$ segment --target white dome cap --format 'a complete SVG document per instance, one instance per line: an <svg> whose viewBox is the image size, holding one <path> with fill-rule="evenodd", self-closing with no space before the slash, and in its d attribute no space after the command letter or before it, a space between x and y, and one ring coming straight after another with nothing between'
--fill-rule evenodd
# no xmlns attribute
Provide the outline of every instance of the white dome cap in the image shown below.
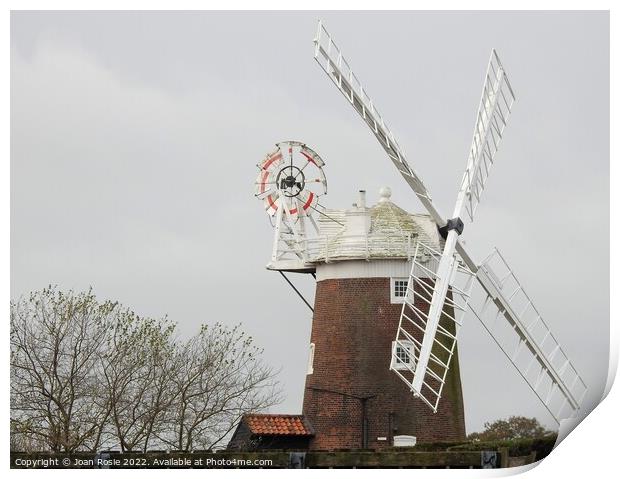
<svg viewBox="0 0 620 479"><path fill-rule="evenodd" d="M380 197L379 202L389 202L392 194L392 191L390 187L385 186L380 188L379 193Z"/></svg>

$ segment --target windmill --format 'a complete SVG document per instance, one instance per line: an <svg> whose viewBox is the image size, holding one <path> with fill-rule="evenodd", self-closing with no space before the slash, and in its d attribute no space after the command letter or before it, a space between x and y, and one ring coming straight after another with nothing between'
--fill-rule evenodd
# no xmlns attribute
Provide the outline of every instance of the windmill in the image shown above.
<svg viewBox="0 0 620 479"><path fill-rule="evenodd" d="M370 128L392 162L438 226L443 239L443 248L433 248L419 241L416 246L389 367L403 381L413 394L437 412L461 325L466 311L471 310L557 423L578 414L587 391L587 386L534 305L503 256L496 250L478 264L469 253L460 238L464 228L464 215L472 223L515 100L515 95L496 51L492 50L487 70L467 163L451 218L447 219L439 212L420 176L407 162L400 146L371 99L325 28L319 20L315 43L314 57L323 70ZM485 298L481 305L473 305L471 292L475 282L482 288ZM413 347L398 347L413 343ZM423 302L428 308L419 308Z"/></svg>

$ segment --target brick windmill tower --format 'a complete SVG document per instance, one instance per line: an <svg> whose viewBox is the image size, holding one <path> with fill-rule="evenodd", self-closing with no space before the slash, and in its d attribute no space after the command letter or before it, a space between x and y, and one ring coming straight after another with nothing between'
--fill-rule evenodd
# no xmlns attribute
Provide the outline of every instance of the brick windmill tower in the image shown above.
<svg viewBox="0 0 620 479"><path fill-rule="evenodd" d="M421 399L413 396L410 388L395 374L415 368L415 350L421 342L422 332L406 340L395 340L406 296L421 310L429 308L421 295L408 290L408 281L416 249L421 243L438 251L443 242L433 221L426 215L410 214L392 202L390 188L382 188L377 204L367 207L365 191L360 191L356 204L347 209L324 209L317 199L327 191L322 159L311 149L299 142L284 142L259 165L260 172L257 179L257 196L264 200L266 210L275 220L275 233L272 259L267 268L284 274L288 272L309 273L317 280L303 407L303 419L313 426L314 436L310 443L310 449L363 448L376 449L414 441L460 440L465 438L464 412L457 353L452 351L452 366L443 381L443 399L435 414Z"/></svg>
<svg viewBox="0 0 620 479"><path fill-rule="evenodd" d="M377 205L366 207L365 192L360 192L359 200L353 208L344 210L326 210L319 220L321 231L328 232L324 250L312 259L316 269L316 290L310 349L311 353L304 395L303 412L317 433L311 447L317 449L348 448L382 448L415 437L419 441L460 440L465 438L464 412L457 353L453 354L452 365L445 380L443 399L436 414L420 399L413 396L409 388L390 369L397 371L413 368L415 341L394 341L407 291L411 260L418 242L437 248L440 241L436 226L427 216L409 214L392 202L390 188L382 188ZM428 308L422 301L417 301L417 308ZM421 341L421 333L415 339Z"/></svg>

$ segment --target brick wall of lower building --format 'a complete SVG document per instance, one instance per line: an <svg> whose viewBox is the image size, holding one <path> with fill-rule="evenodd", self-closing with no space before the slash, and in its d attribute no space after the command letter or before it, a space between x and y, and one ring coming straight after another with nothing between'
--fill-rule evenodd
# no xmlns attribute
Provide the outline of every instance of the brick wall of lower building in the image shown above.
<svg viewBox="0 0 620 479"><path fill-rule="evenodd" d="M404 383L389 368L392 341L395 337L402 305L390 303L390 278L358 278L353 279L328 279L317 283L311 340L315 345L313 373L306 377L303 411L315 429L315 437L310 447L314 449L362 448L363 416L368 420L368 448L380 448L390 446L393 435L414 435L420 442L465 439L464 413L457 351L454 356L436 415L420 400L415 398ZM378 437L385 437L386 441L379 441Z"/></svg>

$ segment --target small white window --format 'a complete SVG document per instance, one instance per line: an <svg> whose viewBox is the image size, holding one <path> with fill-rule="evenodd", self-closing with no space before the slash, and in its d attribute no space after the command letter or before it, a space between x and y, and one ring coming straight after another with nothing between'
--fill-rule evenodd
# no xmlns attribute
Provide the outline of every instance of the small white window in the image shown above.
<svg viewBox="0 0 620 479"><path fill-rule="evenodd" d="M413 342L405 340L392 341L392 356L391 365L392 369L401 370L414 370L416 364L415 351L415 347Z"/></svg>
<svg viewBox="0 0 620 479"><path fill-rule="evenodd" d="M391 278L391 303L394 304L399 303L403 303L407 295L408 278Z"/></svg>
<svg viewBox="0 0 620 479"><path fill-rule="evenodd" d="M308 374L313 374L313 364L315 348L315 344L314 343L310 343L308 364L307 373Z"/></svg>

